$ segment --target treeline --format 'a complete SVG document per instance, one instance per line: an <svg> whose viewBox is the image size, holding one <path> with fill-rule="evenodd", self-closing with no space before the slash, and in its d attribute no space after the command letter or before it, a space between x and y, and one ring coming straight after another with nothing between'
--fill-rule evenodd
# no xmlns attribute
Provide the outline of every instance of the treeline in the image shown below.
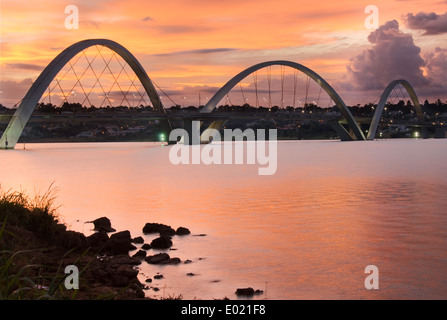
<svg viewBox="0 0 447 320"><path fill-rule="evenodd" d="M141 105L137 107L119 106L115 107L105 106L107 107L84 106L79 103L71 103L65 102L59 107L50 103L39 103L36 108L35 112L53 114L70 113L119 112L155 112L154 108L149 105ZM300 107L287 106L283 108L276 106L267 107L263 106L255 107L248 104L240 105L220 105L215 112L239 112L246 113L283 112L321 113L338 112L336 105L327 108L323 108L311 103ZM428 115L442 114L447 112L447 101L443 102L439 99L434 102L425 101L422 105L423 111ZM405 101L402 100L395 104L388 103L386 106L388 112L398 112L401 114L408 115L414 112L411 100ZM377 105L372 103L362 105L348 106L351 112L354 116L365 117L369 117L373 115ZM181 107L180 104L166 108L166 111L171 113L182 112L199 112L204 106L195 106ZM14 111L0 104L0 112L5 113L10 113Z"/></svg>

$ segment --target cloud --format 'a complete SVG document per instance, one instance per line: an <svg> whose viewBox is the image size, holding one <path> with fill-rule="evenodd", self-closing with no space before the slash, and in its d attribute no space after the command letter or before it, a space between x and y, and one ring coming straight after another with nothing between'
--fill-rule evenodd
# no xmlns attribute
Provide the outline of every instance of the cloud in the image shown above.
<svg viewBox="0 0 447 320"><path fill-rule="evenodd" d="M12 107L19 102L19 99L23 98L31 86L32 84L32 79L28 78L20 81L8 80L0 80L0 92L1 90L0 99L0 103L8 107Z"/></svg>
<svg viewBox="0 0 447 320"><path fill-rule="evenodd" d="M206 54L221 53L233 51L238 50L234 48L204 48L202 49L186 50L182 51L178 51L167 53L155 54L151 56L155 56L160 57L173 56L181 55L196 54L200 54L198 55Z"/></svg>
<svg viewBox="0 0 447 320"><path fill-rule="evenodd" d="M408 80L414 86L420 86L428 84L428 79L424 77L422 68L426 65L426 61L421 57L421 49L415 45L411 34L406 34L399 29L399 23L395 20L387 22L369 35L368 40L372 46L359 54L352 58L347 66L348 76L355 86L363 90L371 90L384 89L391 81L401 78Z"/></svg>
<svg viewBox="0 0 447 320"><path fill-rule="evenodd" d="M447 13L440 15L433 12L429 13L420 12L415 15L412 13L407 14L406 19L406 24L408 28L418 30L423 30L426 32L422 35L436 35L444 33L447 33Z"/></svg>
<svg viewBox="0 0 447 320"><path fill-rule="evenodd" d="M169 34L192 34L208 32L214 29L214 28L207 26L184 25L161 25L155 28L162 34L168 35Z"/></svg>
<svg viewBox="0 0 447 320"><path fill-rule="evenodd" d="M150 16L147 16L141 20L145 22L148 21L153 21L155 20L151 17Z"/></svg>
<svg viewBox="0 0 447 320"><path fill-rule="evenodd" d="M447 89L447 49L438 48L433 52L428 53L423 56L427 59L426 71L427 69L427 76L430 82L430 86L423 89L424 94L432 96L436 96L441 97L446 95Z"/></svg>
<svg viewBox="0 0 447 320"><path fill-rule="evenodd" d="M92 27L93 27L97 29L98 31L100 28L100 23L99 21L91 20L82 20L78 22L81 26L82 27L87 27L85 28Z"/></svg>
<svg viewBox="0 0 447 320"><path fill-rule="evenodd" d="M40 65L23 63L7 63L6 66L15 69L30 70L37 71L41 71L45 68Z"/></svg>

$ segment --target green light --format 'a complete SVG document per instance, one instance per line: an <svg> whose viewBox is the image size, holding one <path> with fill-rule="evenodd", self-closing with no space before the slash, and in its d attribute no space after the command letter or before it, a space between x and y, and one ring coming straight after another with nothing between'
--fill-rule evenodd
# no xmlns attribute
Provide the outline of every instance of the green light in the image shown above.
<svg viewBox="0 0 447 320"><path fill-rule="evenodd" d="M164 142L166 141L166 135L164 133L160 133L159 136L159 141Z"/></svg>

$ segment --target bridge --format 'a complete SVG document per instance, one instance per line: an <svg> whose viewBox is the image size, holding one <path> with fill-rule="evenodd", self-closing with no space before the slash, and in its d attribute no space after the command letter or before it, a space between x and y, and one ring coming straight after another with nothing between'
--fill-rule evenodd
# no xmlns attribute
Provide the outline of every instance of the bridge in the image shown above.
<svg viewBox="0 0 447 320"><path fill-rule="evenodd" d="M400 85L409 93L415 109L418 121L422 125L424 118L421 107L414 89L408 81L401 79L393 81L385 88L371 121L367 133L362 131L359 122L355 119L347 106L330 84L314 71L302 65L295 62L279 60L259 63L244 70L232 78L220 89L214 95L200 112L181 115L172 115L168 114L153 83L141 64L125 47L111 40L105 39L90 39L78 42L68 47L52 60L31 86L12 117L2 116L0 121L9 121L5 131L0 139L0 149L13 149L16 144L42 96L60 71L68 64L71 66L71 61L76 55L93 46L106 47L120 56L135 74L148 96L157 115L147 116L147 119L159 119L164 121L166 130L172 130L170 121L175 118L183 121L185 130L193 132L193 121L212 121L209 129L202 134L201 141L209 141L212 137L213 129L219 129L227 119L255 119L267 116L256 114L229 114L212 112L216 109L218 103L242 80L249 75L255 75L258 70L275 66L288 67L304 74L318 84L320 91L325 91L345 120L332 124L342 140L372 140L376 137L379 123L387 101L391 93L396 86ZM87 116L77 115L76 117L64 116L57 117L60 120L88 120ZM288 119L294 119L293 116L288 115ZM86 94L87 101L89 96Z"/></svg>

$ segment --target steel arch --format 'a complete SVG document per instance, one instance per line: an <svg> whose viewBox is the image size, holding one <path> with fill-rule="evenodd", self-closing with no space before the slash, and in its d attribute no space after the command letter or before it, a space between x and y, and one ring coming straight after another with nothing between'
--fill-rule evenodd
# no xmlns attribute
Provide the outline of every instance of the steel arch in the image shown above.
<svg viewBox="0 0 447 320"><path fill-rule="evenodd" d="M220 101L225 97L228 92L246 77L260 69L270 66L277 65L287 66L302 72L312 78L319 85L320 85L336 104L339 110L347 120L349 126L354 134L350 134L352 140L366 140L366 139L357 122L344 102L334 89L320 76L312 70L300 64L294 62L281 60L277 60L275 61L268 61L254 65L242 71L231 79L220 89L216 93L208 102L200 112L212 112Z"/></svg>
<svg viewBox="0 0 447 320"><path fill-rule="evenodd" d="M402 79L398 79L393 81L387 86L382 94L376 109L370 125L367 137L367 140L372 140L376 137L379 122L381 117L384 110L385 105L393 89L399 84L403 86L409 94L412 100L418 119L421 123L424 119L423 111L415 91L414 89L408 81Z"/></svg>
<svg viewBox="0 0 447 320"><path fill-rule="evenodd" d="M133 55L124 47L116 42L106 39L88 39L76 43L70 46L63 51L55 58L51 62L43 71L36 80L26 94L13 116L0 140L0 149L14 148L22 133L25 126L43 94L52 81L63 67L75 56L79 53L88 48L95 45L105 46L120 55L136 74L148 95L155 110L164 111L163 105L155 88L143 67Z"/></svg>

